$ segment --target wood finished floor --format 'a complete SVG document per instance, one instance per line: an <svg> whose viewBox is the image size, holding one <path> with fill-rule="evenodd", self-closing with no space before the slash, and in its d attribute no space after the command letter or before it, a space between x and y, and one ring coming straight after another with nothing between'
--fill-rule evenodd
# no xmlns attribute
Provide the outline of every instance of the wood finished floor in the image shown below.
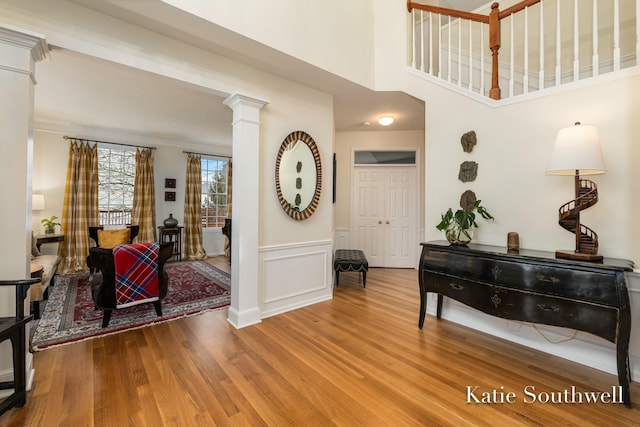
<svg viewBox="0 0 640 427"><path fill-rule="evenodd" d="M332 300L270 318L257 325L236 330L226 321L227 311L211 312L146 328L38 352L34 356L35 380L24 408L11 410L0 417L1 426L383 426L453 425L457 426L640 425L640 384L632 383L633 410L618 404L523 404L523 387L532 386L539 391L561 391L573 386L582 391L605 391L617 384L617 377L428 316L423 331L416 326L419 304L416 270L370 269L364 290L357 274L341 274L341 283ZM466 386L477 385L483 390L503 388L518 393L517 404L466 404Z"/></svg>

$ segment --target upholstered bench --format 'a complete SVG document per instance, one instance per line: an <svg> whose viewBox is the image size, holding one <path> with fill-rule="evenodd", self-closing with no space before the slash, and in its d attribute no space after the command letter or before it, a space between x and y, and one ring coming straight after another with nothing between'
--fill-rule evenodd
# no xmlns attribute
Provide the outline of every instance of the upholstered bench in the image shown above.
<svg viewBox="0 0 640 427"><path fill-rule="evenodd" d="M54 285L54 276L60 260L57 255L40 255L32 258L31 263L40 265L43 267L41 281L38 283L34 284L29 288L30 298L32 306L32 311L35 319L40 319L40 301L48 299L48 287Z"/></svg>
<svg viewBox="0 0 640 427"><path fill-rule="evenodd" d="M335 251L333 264L336 277L336 288L339 284L339 272L362 272L363 282L363 287L366 287L366 274L368 270L368 262L363 251L351 249L339 249Z"/></svg>

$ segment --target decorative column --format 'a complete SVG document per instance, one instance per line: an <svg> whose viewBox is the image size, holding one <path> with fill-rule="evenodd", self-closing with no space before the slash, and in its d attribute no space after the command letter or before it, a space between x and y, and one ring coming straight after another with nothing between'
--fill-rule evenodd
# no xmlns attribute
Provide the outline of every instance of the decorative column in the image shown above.
<svg viewBox="0 0 640 427"><path fill-rule="evenodd" d="M228 313L228 320L235 328L240 328L261 322L261 314L258 302L259 288L259 262L258 245L260 163L259 159L260 109L269 102L235 93L223 102L233 110L232 152L234 173L233 180L232 230L231 279L231 303Z"/></svg>
<svg viewBox="0 0 640 427"><path fill-rule="evenodd" d="M35 63L44 58L48 48L44 36L16 28L0 25L0 106L0 200L2 200L3 230L4 245L0 245L0 279L5 280L24 279L30 277L31 220L31 190L33 155L33 122L35 74ZM11 317L15 315L15 287L1 287L0 292L0 317ZM12 377L13 368L11 346L5 345L0 353L0 371ZM31 354L27 352L27 379L31 370ZM0 381L5 381L5 375L1 375Z"/></svg>

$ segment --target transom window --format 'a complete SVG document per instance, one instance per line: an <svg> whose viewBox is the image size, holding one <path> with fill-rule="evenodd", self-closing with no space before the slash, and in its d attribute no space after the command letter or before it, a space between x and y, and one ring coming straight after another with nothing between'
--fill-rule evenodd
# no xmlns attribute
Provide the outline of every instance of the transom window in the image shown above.
<svg viewBox="0 0 640 427"><path fill-rule="evenodd" d="M228 160L219 158L207 158L203 157L201 160L202 188L201 193L201 208L202 228L215 227L223 227L228 211L227 191L228 181Z"/></svg>
<svg viewBox="0 0 640 427"><path fill-rule="evenodd" d="M98 199L99 225L126 225L131 223L131 214L133 206L133 198L135 178L135 151L124 149L98 147Z"/></svg>

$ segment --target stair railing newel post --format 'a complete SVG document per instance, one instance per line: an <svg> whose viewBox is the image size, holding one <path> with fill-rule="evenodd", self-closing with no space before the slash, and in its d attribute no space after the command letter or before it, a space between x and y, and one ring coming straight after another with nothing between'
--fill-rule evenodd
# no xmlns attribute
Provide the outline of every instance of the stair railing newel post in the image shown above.
<svg viewBox="0 0 640 427"><path fill-rule="evenodd" d="M491 5L491 11L489 17L489 46L492 53L492 86L489 93L489 97L495 100L499 100L501 96L499 84L499 76L498 72L499 68L498 60L498 56L501 43L500 25L499 8L499 4L496 2Z"/></svg>

